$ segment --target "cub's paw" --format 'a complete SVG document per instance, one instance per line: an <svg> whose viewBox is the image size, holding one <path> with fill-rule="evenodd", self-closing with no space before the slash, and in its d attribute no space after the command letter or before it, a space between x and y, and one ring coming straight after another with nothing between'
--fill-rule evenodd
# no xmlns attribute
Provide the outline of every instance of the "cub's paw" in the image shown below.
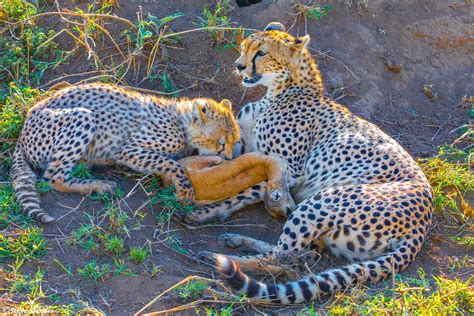
<svg viewBox="0 0 474 316"><path fill-rule="evenodd" d="M114 195L116 191L117 185L114 181L98 180L97 183L97 187L95 191L95 192L100 193L109 193L110 195Z"/></svg>
<svg viewBox="0 0 474 316"><path fill-rule="evenodd" d="M191 213L185 215L184 221L189 224L202 224L211 222L219 218L220 214L213 209L213 208L208 206L204 206L196 209Z"/></svg>

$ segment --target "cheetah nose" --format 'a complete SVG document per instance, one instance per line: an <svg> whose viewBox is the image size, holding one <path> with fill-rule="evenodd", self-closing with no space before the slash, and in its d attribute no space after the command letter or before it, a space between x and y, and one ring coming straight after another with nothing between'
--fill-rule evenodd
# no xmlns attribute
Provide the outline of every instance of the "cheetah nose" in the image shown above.
<svg viewBox="0 0 474 316"><path fill-rule="evenodd" d="M240 71L244 70L246 67L246 66L240 63L236 62L235 64L236 68Z"/></svg>

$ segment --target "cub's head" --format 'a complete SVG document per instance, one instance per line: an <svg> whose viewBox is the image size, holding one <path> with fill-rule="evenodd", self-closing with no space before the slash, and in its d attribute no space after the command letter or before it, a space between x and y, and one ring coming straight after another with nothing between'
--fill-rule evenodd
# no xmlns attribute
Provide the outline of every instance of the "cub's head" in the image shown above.
<svg viewBox="0 0 474 316"><path fill-rule="evenodd" d="M232 151L234 144L239 140L239 133L238 126L232 111L232 105L229 100L224 99L220 102L211 99L203 98L199 98L191 100L191 119L187 127L188 144L199 151L199 155L218 155L227 159L232 159Z"/></svg>
<svg viewBox="0 0 474 316"><path fill-rule="evenodd" d="M243 78L243 86L252 87L261 84L270 87L277 81L282 81L287 79L293 69L297 67L304 55L308 43L310 39L308 35L298 38L296 38L285 32L285 28L281 23L273 22L267 26L263 32L258 32L251 35L242 42L241 46L240 57L236 60L235 64L239 73Z"/></svg>

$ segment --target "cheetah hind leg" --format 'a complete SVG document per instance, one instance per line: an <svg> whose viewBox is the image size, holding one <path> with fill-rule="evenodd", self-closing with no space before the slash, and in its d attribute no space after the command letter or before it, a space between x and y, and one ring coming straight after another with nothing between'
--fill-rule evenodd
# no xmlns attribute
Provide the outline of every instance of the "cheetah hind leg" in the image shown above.
<svg viewBox="0 0 474 316"><path fill-rule="evenodd" d="M278 260L270 260L267 256L263 256L259 259L257 259L257 256L243 256L225 255L229 258L236 262L242 270L249 272L256 273L278 275L286 274L295 272L287 267L289 266L282 265ZM215 265L217 256L222 255L217 253L206 251L202 251L197 254L198 259Z"/></svg>
<svg viewBox="0 0 474 316"><path fill-rule="evenodd" d="M72 171L82 157L85 155L87 147L92 139L95 131L93 115L91 111L83 108L76 108L69 110L65 110L63 114L62 121L65 123L56 136L57 141L54 145L53 153L47 166L43 177L55 190L63 192L79 192L85 194L96 192L103 192L114 193L116 185L113 181L107 181L91 179L80 179L72 177Z"/></svg>

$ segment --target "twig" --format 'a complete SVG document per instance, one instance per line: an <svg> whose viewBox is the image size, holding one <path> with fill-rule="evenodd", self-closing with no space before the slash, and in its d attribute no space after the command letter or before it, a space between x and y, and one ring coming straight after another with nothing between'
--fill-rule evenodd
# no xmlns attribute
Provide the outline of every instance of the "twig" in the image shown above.
<svg viewBox="0 0 474 316"><path fill-rule="evenodd" d="M189 276L166 290L158 295L141 309L134 314L135 316L140 314L141 313L158 300L164 295L183 284L196 279L201 280L210 281L209 279L197 276Z"/></svg>
<svg viewBox="0 0 474 316"><path fill-rule="evenodd" d="M84 201L85 201L86 197L82 197L82 198L78 205L75 207L70 211L56 219L56 221L58 221L65 217L66 216L77 210ZM71 208L71 207L66 206L61 204L58 201L58 204L64 207Z"/></svg>

